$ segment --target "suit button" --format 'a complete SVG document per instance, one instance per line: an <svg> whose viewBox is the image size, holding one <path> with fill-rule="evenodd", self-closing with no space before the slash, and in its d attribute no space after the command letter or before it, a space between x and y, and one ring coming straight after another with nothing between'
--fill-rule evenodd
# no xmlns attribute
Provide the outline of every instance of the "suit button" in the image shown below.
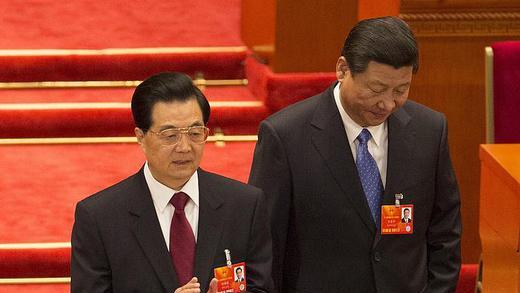
<svg viewBox="0 0 520 293"><path fill-rule="evenodd" d="M376 262L380 262L381 261L381 257L379 252L375 252L373 256L374 257L374 261Z"/></svg>

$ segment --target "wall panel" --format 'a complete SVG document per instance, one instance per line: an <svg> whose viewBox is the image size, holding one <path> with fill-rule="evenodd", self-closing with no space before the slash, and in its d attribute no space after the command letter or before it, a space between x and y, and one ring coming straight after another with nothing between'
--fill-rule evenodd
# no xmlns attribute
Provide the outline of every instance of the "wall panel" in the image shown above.
<svg viewBox="0 0 520 293"><path fill-rule="evenodd" d="M520 39L520 14L513 9L507 12L463 12L459 10L464 1L443 1L438 10L443 10L450 5L459 7L450 12L432 12L432 1L414 1L414 4L424 2L426 12L421 12L417 6L414 13L402 13L401 17L408 22L416 34L421 52L419 73L414 77L410 98L446 114L449 125L449 138L452 157L461 191L463 228L462 250L464 263L475 263L479 261L481 250L479 235L479 178L480 172L478 154L478 145L485 142L485 77L484 48L497 41L513 39ZM412 1L403 1L403 10L407 9L405 4Z"/></svg>

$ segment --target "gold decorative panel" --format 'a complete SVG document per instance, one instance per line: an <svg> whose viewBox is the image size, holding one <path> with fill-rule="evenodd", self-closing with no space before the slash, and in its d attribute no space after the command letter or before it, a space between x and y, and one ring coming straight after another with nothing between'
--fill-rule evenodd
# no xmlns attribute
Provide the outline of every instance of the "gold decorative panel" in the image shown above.
<svg viewBox="0 0 520 293"><path fill-rule="evenodd" d="M412 13L400 14L400 17L410 24L417 36L516 36L520 35L520 12L470 12L466 13L460 12L451 12L447 13Z"/></svg>

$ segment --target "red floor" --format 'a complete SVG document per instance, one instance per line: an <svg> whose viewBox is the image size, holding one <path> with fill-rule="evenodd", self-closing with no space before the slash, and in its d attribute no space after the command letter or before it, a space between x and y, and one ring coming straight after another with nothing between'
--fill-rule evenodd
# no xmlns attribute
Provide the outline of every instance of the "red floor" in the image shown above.
<svg viewBox="0 0 520 293"><path fill-rule="evenodd" d="M26 243L69 242L75 203L85 197L110 185L134 173L142 166L144 158L140 149L136 143L114 144L26 145L0 145L0 172L12 176L0 176L1 193L0 204L3 208L0 218L0 243ZM217 146L213 143L207 143L201 167L206 170L216 172L243 181L247 180L252 159L254 142L229 142L222 146ZM0 285L0 293L21 292L58 293L70 291L69 284Z"/></svg>
<svg viewBox="0 0 520 293"><path fill-rule="evenodd" d="M0 293L29 293L33 292L42 293L66 293L70 292L70 284L31 284L29 285L0 285Z"/></svg>
<svg viewBox="0 0 520 293"><path fill-rule="evenodd" d="M0 145L0 174L10 174L10 176L0 176L2 214L0 216L0 243L64 242L69 241L75 203L89 195L121 180L140 169L144 159L141 151L137 144L78 144L74 145ZM201 167L209 171L213 171L243 181L247 180L251 163L254 145L253 141L228 143L223 147L218 147L213 143L207 143Z"/></svg>
<svg viewBox="0 0 520 293"><path fill-rule="evenodd" d="M157 1L153 0L133 1L106 0L93 2L89 0L60 1L44 0L33 1L21 0L11 0L9 1L0 1L0 12L2 16L0 22L0 49L73 48L114 48L188 46L211 46L238 45L242 44L240 37L240 0L191 0Z"/></svg>
<svg viewBox="0 0 520 293"><path fill-rule="evenodd" d="M7 103L66 103L89 102L122 102L129 103L135 88L71 88L67 89L12 89L8 90L4 89L0 90L0 104ZM246 86L210 86L202 90L210 102L217 101L259 101L248 89Z"/></svg>

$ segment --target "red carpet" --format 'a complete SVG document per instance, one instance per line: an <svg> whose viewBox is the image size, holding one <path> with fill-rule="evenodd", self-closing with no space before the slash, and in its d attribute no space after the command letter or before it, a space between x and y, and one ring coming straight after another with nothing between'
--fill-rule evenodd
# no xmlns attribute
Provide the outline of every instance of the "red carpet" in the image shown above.
<svg viewBox="0 0 520 293"><path fill-rule="evenodd" d="M31 285L0 285L0 293L28 293L32 292L43 293L70 293L70 288L69 284L33 284Z"/></svg>
<svg viewBox="0 0 520 293"><path fill-rule="evenodd" d="M152 0L136 1L93 1L85 0L63 1L42 0L32 1L20 0L0 1L0 12L2 16L0 23L0 48L12 49L61 48L59 49L96 48L175 47L198 46L233 46L242 44L240 37L240 0L221 0L217 1L197 0L156 1Z"/></svg>
<svg viewBox="0 0 520 293"><path fill-rule="evenodd" d="M14 89L6 90L0 90L0 104L27 103L94 103L107 102L130 103L133 92L135 88L82 88L60 89L30 89L18 90ZM259 101L251 93L246 86L215 86L206 88L202 90L210 102L221 101Z"/></svg>
<svg viewBox="0 0 520 293"><path fill-rule="evenodd" d="M0 178L0 185L9 192L0 198L0 205L3 209L0 225L0 243L32 243L69 242L73 220L73 213L76 202L135 173L142 165L144 158L138 145L134 143L111 143L105 144L30 145L0 145L0 172L13 175ZM25 277L64 277L69 275L70 248L50 249L4 249L0 248L0 278ZM201 168L243 181L247 180L253 152L254 142L229 142L222 146L218 146L214 143L207 143Z"/></svg>
<svg viewBox="0 0 520 293"><path fill-rule="evenodd" d="M258 123L268 115L292 103L318 93L328 87L335 78L334 73L323 73L275 74L266 66L259 63L250 56L246 61L245 68L246 76L249 81L247 88L241 87L215 88L207 87L207 93L211 100L216 96L215 102L235 102L216 105L214 104L212 117L209 126L215 130L220 129L226 134L256 134ZM32 109L24 109L7 107L0 104L0 112L4 123L0 124L0 137L68 137L103 136L127 136L132 134L131 116L127 106L112 106L92 107L55 109L55 107ZM55 101L69 99L83 101L87 100L128 101L131 91L118 89L77 89L73 90L9 90L0 95L0 102L10 103L17 101L29 102L33 99L37 101ZM37 96L43 94L50 96L45 98ZM37 124L37 132L33 129Z"/></svg>
<svg viewBox="0 0 520 293"><path fill-rule="evenodd" d="M0 73L0 82L61 81L113 81L142 80L154 74L164 71L178 71L183 72L193 77L201 73L205 79L239 79L244 78L243 64L247 54L246 48L242 46L236 47L171 48L110 49L96 50L0 50L0 65L3 69Z"/></svg>
<svg viewBox="0 0 520 293"><path fill-rule="evenodd" d="M134 127L129 105L134 88L77 88L75 89L38 89L16 90L0 90L0 134L0 138L45 137L83 137L112 136L132 136ZM210 101L212 111L209 126L214 132L222 132L227 135L234 134L256 134L259 121L266 117L269 113L263 102L257 99L246 86L209 86L202 90Z"/></svg>
<svg viewBox="0 0 520 293"><path fill-rule="evenodd" d="M0 172L11 176L0 176L0 185L5 192L0 198L0 204L3 208L0 224L0 243L49 242L69 241L75 203L79 200L125 178L140 169L144 159L138 144L129 144L82 144L60 145L0 145ZM254 147L254 142L229 142L223 147L218 147L213 143L208 143L206 147L202 167L209 171L213 171L243 181L247 180Z"/></svg>
<svg viewBox="0 0 520 293"><path fill-rule="evenodd" d="M125 144L82 144L60 145L0 145L0 172L13 175L0 177L0 184L8 193L0 197L0 205L3 209L0 225L0 243L26 243L69 242L75 203L85 197L123 179L140 168L143 162L143 154L136 143ZM0 278L21 277L63 277L69 275L70 251L67 249L7 250L0 249ZM242 181L246 181L251 164L254 142L232 142L219 147L212 143L207 143L202 166L205 170L217 172ZM22 290L44 292L66 292L69 285L0 285L0 292L18 292Z"/></svg>

